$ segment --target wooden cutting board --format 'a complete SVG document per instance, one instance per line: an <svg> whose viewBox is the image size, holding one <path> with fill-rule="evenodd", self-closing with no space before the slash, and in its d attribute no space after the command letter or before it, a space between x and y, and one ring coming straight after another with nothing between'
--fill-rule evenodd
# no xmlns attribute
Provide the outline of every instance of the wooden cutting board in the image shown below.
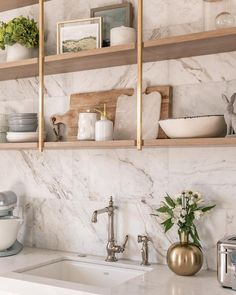
<svg viewBox="0 0 236 295"><path fill-rule="evenodd" d="M107 107L108 118L114 122L115 121L116 107L117 101L119 96L124 95L132 96L134 93L134 89L120 89L116 90L113 90L96 92L72 94L70 100L70 110L63 115L54 115L55 120L54 124L62 123L67 126L67 136L68 140L76 140L78 129L78 123L79 113L89 111L87 110L94 111L94 109L98 109L102 110L105 102ZM162 96L161 119L167 119L171 117L172 106L172 88L169 86L152 86L148 87L146 93L148 94L155 91L160 92ZM160 129L158 138L167 138L164 132Z"/></svg>

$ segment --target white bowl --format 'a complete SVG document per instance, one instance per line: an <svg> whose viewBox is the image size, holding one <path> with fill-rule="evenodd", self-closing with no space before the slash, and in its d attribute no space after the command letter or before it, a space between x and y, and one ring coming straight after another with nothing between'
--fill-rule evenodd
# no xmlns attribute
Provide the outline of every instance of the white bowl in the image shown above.
<svg viewBox="0 0 236 295"><path fill-rule="evenodd" d="M7 135L7 141L10 142L14 143L21 142L37 142L38 140L39 133L37 132L8 132ZM46 137L46 132L44 137L45 139Z"/></svg>
<svg viewBox="0 0 236 295"><path fill-rule="evenodd" d="M22 223L22 219L15 217L5 217L0 219L0 238L1 236L0 243L0 251L3 251L11 247L15 242L17 238L18 233L20 226Z"/></svg>
<svg viewBox="0 0 236 295"><path fill-rule="evenodd" d="M159 122L161 127L166 134L170 138L206 138L223 136L223 135L226 130L226 126L225 121L223 115L215 115L217 116L212 116L194 117L188 118L172 119L162 120Z"/></svg>

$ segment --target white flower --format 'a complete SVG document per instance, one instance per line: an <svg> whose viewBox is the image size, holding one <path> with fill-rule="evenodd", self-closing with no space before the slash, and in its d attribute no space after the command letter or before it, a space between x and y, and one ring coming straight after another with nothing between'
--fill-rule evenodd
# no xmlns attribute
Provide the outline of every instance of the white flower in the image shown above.
<svg viewBox="0 0 236 295"><path fill-rule="evenodd" d="M203 212L199 210L198 210L194 212L194 216L196 220L199 220L203 214Z"/></svg>
<svg viewBox="0 0 236 295"><path fill-rule="evenodd" d="M181 223L185 223L185 219L181 217L179 220Z"/></svg>
<svg viewBox="0 0 236 295"><path fill-rule="evenodd" d="M173 214L175 219L179 219L182 211L182 206L178 205L173 209Z"/></svg>
<svg viewBox="0 0 236 295"><path fill-rule="evenodd" d="M189 205L193 205L195 203L193 199L190 199L189 204Z"/></svg>
<svg viewBox="0 0 236 295"><path fill-rule="evenodd" d="M184 209L182 209L181 214L182 216L186 216L187 215L187 211Z"/></svg>

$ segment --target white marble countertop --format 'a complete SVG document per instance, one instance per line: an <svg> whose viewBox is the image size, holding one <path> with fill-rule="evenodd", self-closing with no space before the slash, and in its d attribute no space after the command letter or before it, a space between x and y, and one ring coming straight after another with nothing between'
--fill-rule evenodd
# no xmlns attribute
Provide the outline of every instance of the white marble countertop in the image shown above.
<svg viewBox="0 0 236 295"><path fill-rule="evenodd" d="M103 294L122 295L126 294L129 295L181 295L223 295L232 294L232 290L222 288L217 281L216 273L211 271L202 271L194 277L181 277L174 274L165 266L157 265L152 265L153 270L149 271L143 275L111 289ZM74 257L78 257L77 254L55 251L46 250L31 248L25 248L21 253L15 256L4 258L0 258L0 294L3 295L15 294L24 295L40 294L49 295L60 295L69 294L73 295L80 294L92 294L87 292L83 292L74 289L68 290L61 288L57 288L53 291L47 286L41 286L43 289L37 294L37 284L41 285L39 280L29 284L14 277L13 271L19 269L35 265L41 263L67 256ZM139 265L139 263L120 260L120 262L128 264ZM101 260L104 258L88 256L88 258L102 261Z"/></svg>

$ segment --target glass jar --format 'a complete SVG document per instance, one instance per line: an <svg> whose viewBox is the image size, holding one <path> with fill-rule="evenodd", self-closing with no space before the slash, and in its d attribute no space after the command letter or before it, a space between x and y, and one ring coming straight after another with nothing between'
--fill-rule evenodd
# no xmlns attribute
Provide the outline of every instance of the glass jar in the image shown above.
<svg viewBox="0 0 236 295"><path fill-rule="evenodd" d="M233 14L232 13L232 5L231 0L203 0L204 2L204 27L205 31L218 29L235 26L235 18Z"/></svg>

